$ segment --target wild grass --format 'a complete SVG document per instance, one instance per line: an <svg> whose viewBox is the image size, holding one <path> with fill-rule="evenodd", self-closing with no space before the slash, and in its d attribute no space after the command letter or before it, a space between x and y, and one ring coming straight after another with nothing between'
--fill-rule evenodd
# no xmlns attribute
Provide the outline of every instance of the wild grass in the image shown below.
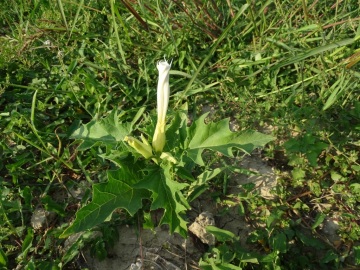
<svg viewBox="0 0 360 270"><path fill-rule="evenodd" d="M178 109L186 100L194 116L200 113L202 106L209 105L215 108L214 118L229 117L243 129L248 128L272 133L277 139L263 150L263 157L275 167L279 176L276 201L257 200L246 205L249 210L262 206L275 213L278 208L284 212L271 227L275 232L298 226L308 229L310 235L326 245L321 261L313 257L312 251L320 247L309 238L294 236L295 246L282 249L276 264L270 266L264 262L261 266L247 265L244 269L353 269L360 265L359 182L360 112L359 87L360 69L359 63L360 13L359 2L354 0L332 1L218 1L214 0L188 1L104 1L39 0L35 1L12 0L0 2L0 195L0 269L51 269L78 269L79 249L86 243L97 244L83 237L70 252L63 252L64 241L57 238L71 221L80 205L85 205L91 196L91 184L105 181L104 170L114 166L101 157L103 149L99 146L82 152L77 150L78 142L68 138L79 125L108 115L115 108L122 119L131 121L141 109L149 115L155 112L156 100L156 62L165 57L172 60L170 112ZM326 217L339 223L336 242L328 241L318 228ZM35 230L31 220L36 209L46 209L46 222ZM81 200L69 194L80 186L85 186ZM259 234L259 240L271 242L271 234ZM119 219L112 223L126 222L132 218L121 214ZM247 211L248 219L253 220L259 218ZM276 251L277 247L269 243L271 250Z"/></svg>

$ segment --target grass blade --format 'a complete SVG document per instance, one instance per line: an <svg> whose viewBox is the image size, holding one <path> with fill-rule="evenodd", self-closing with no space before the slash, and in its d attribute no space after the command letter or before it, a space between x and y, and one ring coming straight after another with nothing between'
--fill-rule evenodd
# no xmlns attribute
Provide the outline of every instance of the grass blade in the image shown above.
<svg viewBox="0 0 360 270"><path fill-rule="evenodd" d="M111 11L111 15L113 26L114 31L116 39L116 40L120 54L122 60L125 65L126 65L125 53L124 52L121 43L118 31L118 27L116 21L115 11L114 0L110 0Z"/></svg>
<svg viewBox="0 0 360 270"><path fill-rule="evenodd" d="M356 40L352 38L347 38L349 39L346 39L329 44L319 47L310 50L301 54L296 55L285 60L271 67L271 69L275 70L285 66L293 64L301 61L313 56L318 55L327 51L340 47L346 46L352 44Z"/></svg>
<svg viewBox="0 0 360 270"><path fill-rule="evenodd" d="M71 29L69 38L70 38L74 29L80 13L81 8L83 7L84 1L85 0L81 0L80 2L77 10L75 16Z"/></svg>
<svg viewBox="0 0 360 270"><path fill-rule="evenodd" d="M249 5L245 3L241 8L237 14L225 29L218 39L216 41L211 48L211 49L207 56L202 61L190 80L183 93L181 97L177 103L176 106L180 104L178 103L185 97L186 97L187 93L196 79L202 69L205 65L210 59L221 42L226 36L235 23L242 15Z"/></svg>
<svg viewBox="0 0 360 270"><path fill-rule="evenodd" d="M68 26L66 18L64 11L63 5L61 0L57 0L58 5L60 10L61 16L65 25L65 26L68 31Z"/></svg>

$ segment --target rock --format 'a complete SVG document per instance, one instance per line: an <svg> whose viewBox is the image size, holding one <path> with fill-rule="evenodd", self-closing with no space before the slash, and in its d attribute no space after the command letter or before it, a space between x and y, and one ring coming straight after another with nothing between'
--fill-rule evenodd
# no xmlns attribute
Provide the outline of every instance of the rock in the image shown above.
<svg viewBox="0 0 360 270"><path fill-rule="evenodd" d="M332 218L326 218L323 223L322 226L322 230L325 235L332 244L333 244L340 241L341 239L337 232L338 229L339 231L339 224L337 220Z"/></svg>
<svg viewBox="0 0 360 270"><path fill-rule="evenodd" d="M47 211L46 210L41 208L37 208L34 212L31 218L31 226L36 230L42 229L55 217L55 213Z"/></svg>
<svg viewBox="0 0 360 270"><path fill-rule="evenodd" d="M85 181L81 181L78 186L75 187L73 186L69 188L69 192L72 197L77 199L80 200L81 200L86 192L87 189L89 189L89 183Z"/></svg>
<svg viewBox="0 0 360 270"><path fill-rule="evenodd" d="M189 227L189 231L191 232L199 238L204 244L213 245L215 244L215 238L213 234L207 232L205 227L210 225L215 226L215 221L212 214L209 212L202 212Z"/></svg>
<svg viewBox="0 0 360 270"><path fill-rule="evenodd" d="M266 199L274 199L275 197L271 192L276 186L276 175L273 170L273 168L269 166L260 158L255 155L250 156L245 156L241 161L239 165L240 168L245 168L258 174L255 175L238 175L232 178L232 184L236 186L230 186L228 192L230 194L238 194L238 187L245 184L250 183L255 184L255 189L259 190L260 196Z"/></svg>

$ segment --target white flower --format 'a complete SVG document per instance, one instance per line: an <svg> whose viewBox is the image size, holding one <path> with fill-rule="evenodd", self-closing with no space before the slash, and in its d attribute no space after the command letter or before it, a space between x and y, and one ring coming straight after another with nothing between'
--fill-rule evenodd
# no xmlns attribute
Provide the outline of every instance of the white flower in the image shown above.
<svg viewBox="0 0 360 270"><path fill-rule="evenodd" d="M159 76L157 88L157 122L153 138L152 144L153 148L157 153L161 153L165 145L166 137L165 139L166 114L168 107L170 91L169 82L169 74L171 66L166 60L162 60L157 63L157 68L159 72Z"/></svg>

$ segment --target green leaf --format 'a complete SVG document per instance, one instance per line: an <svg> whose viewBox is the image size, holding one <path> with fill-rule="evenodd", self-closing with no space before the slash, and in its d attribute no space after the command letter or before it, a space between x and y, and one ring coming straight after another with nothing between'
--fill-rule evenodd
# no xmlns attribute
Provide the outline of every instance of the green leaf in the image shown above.
<svg viewBox="0 0 360 270"><path fill-rule="evenodd" d="M232 157L232 148L235 147L241 149L245 152L249 153L256 148L260 147L273 140L272 136L253 131L235 132L231 132L229 128L229 119L224 119L220 121L206 125L204 121L208 113L203 115L188 128L188 133L189 143L187 146L187 155L195 162L200 165L204 165L201 155L204 149L208 149L219 152L227 156Z"/></svg>
<svg viewBox="0 0 360 270"><path fill-rule="evenodd" d="M278 254L275 250L275 252L273 252L269 254L266 255L260 259L260 262L268 263L272 263L278 260Z"/></svg>
<svg viewBox="0 0 360 270"><path fill-rule="evenodd" d="M295 179L293 180L300 180L304 179L304 178L306 174L306 173L303 169L299 168L294 168L291 173L293 178Z"/></svg>
<svg viewBox="0 0 360 270"><path fill-rule="evenodd" d="M64 231L60 237L65 238L71 234L90 229L106 220L116 208L124 208L130 215L134 215L142 206L142 199L147 197L147 192L143 190L135 189L132 186L139 181L138 177L134 172L137 168L132 167L133 171L129 168L131 167L123 166L119 169L114 171L107 171L108 182L104 183L96 184L93 187L93 198L92 202L80 209L76 214L76 218L72 225Z"/></svg>
<svg viewBox="0 0 360 270"><path fill-rule="evenodd" d="M343 176L337 172L336 171L332 171L330 172L331 178L332 180L336 182L337 182L343 179Z"/></svg>
<svg viewBox="0 0 360 270"><path fill-rule="evenodd" d="M90 148L97 143L103 143L113 145L117 144L119 141L123 141L124 137L130 134L131 130L131 123L120 123L118 116L115 110L106 117L102 119L98 120L93 120L86 124L81 126L72 133L71 137L75 139L79 139L83 141L78 150L85 150Z"/></svg>
<svg viewBox="0 0 360 270"><path fill-rule="evenodd" d="M212 268L212 270L239 270L243 269L239 267L228 263L223 263L219 264L215 265L216 264L211 264Z"/></svg>
<svg viewBox="0 0 360 270"><path fill-rule="evenodd" d="M34 232L32 228L28 228L26 237L25 238L22 244L22 255L24 258L26 257L29 250L32 246L32 242L34 237Z"/></svg>
<svg viewBox="0 0 360 270"><path fill-rule="evenodd" d="M360 184L358 183L351 183L349 187L351 191L358 199L359 202L360 200Z"/></svg>
<svg viewBox="0 0 360 270"><path fill-rule="evenodd" d="M21 192L21 195L24 199L25 205L30 208L31 208L31 203L33 198L32 197L32 189L28 186L26 186L26 188L25 186Z"/></svg>
<svg viewBox="0 0 360 270"><path fill-rule="evenodd" d="M245 212L246 214L244 206L241 200L240 202L239 200L238 205L238 212L239 216L245 216Z"/></svg>
<svg viewBox="0 0 360 270"><path fill-rule="evenodd" d="M48 195L45 196L41 198L41 202L44 204L45 208L47 211L51 211L56 213L62 216L65 216L65 212L64 208L65 208L64 206L56 202Z"/></svg>
<svg viewBox="0 0 360 270"><path fill-rule="evenodd" d="M318 213L315 218L315 221L311 228L314 230L317 227L323 222L326 216L326 215L322 213Z"/></svg>
<svg viewBox="0 0 360 270"><path fill-rule="evenodd" d="M206 170L201 174L198 176L196 181L192 183L189 189L188 195L187 198L189 202L193 201L195 199L208 189L208 185L206 183L213 178L223 171L224 168L216 168L213 170Z"/></svg>
<svg viewBox="0 0 360 270"><path fill-rule="evenodd" d="M277 251L281 253L286 253L288 249L287 238L285 234L286 233L280 233L272 235L269 242L271 247L274 250L272 251Z"/></svg>
<svg viewBox="0 0 360 270"><path fill-rule="evenodd" d="M355 263L356 265L360 265L360 246L358 245L359 246L355 246L353 247L354 253Z"/></svg>
<svg viewBox="0 0 360 270"><path fill-rule="evenodd" d="M354 171L359 172L360 170L360 166L358 165L351 165L351 167Z"/></svg>
<svg viewBox="0 0 360 270"><path fill-rule="evenodd" d="M284 212L284 211L281 210L276 208L276 209L273 210L270 215L266 220L266 225L269 229L270 227L273 223L274 222L281 220L283 216Z"/></svg>
<svg viewBox="0 0 360 270"><path fill-rule="evenodd" d="M328 147L328 144L320 141L317 141L317 142L311 145L309 145L309 149L307 150L306 155L310 163L310 165L314 167L317 166L317 159L321 152Z"/></svg>
<svg viewBox="0 0 360 270"><path fill-rule="evenodd" d="M212 226L208 225L210 226L206 226L206 231L214 235L217 240L223 242L228 241L232 241L237 239L236 235L229 231L223 229L217 228L219 227Z"/></svg>
<svg viewBox="0 0 360 270"><path fill-rule="evenodd" d="M182 218L181 214L185 211L190 208L182 194L181 190L188 186L187 184L174 181L172 172L172 168L170 164L150 170L148 175L140 182L133 186L136 188L147 189L152 192L151 198L152 198L151 210L155 210L161 208L165 210L163 217L162 217L159 225L164 224L169 224L170 233L176 232L185 237L187 234L187 230L186 221Z"/></svg>
<svg viewBox="0 0 360 270"><path fill-rule="evenodd" d="M8 259L5 253L1 248L0 250L0 268L5 267L6 267L8 263Z"/></svg>
<svg viewBox="0 0 360 270"><path fill-rule="evenodd" d="M330 261L338 260L339 256L339 255L332 250L328 250L324 256L320 261L320 262L324 264L327 263L332 262Z"/></svg>
<svg viewBox="0 0 360 270"><path fill-rule="evenodd" d="M323 249L324 248L324 244L319 240L311 236L307 236L304 234L298 231L297 230L296 235L304 245L312 247L319 249Z"/></svg>
<svg viewBox="0 0 360 270"><path fill-rule="evenodd" d="M339 80L336 81L328 90L328 92L332 92L331 93L324 105L322 109L324 111L331 107L341 96L345 90L349 87L350 80L345 80L345 76L340 76Z"/></svg>

